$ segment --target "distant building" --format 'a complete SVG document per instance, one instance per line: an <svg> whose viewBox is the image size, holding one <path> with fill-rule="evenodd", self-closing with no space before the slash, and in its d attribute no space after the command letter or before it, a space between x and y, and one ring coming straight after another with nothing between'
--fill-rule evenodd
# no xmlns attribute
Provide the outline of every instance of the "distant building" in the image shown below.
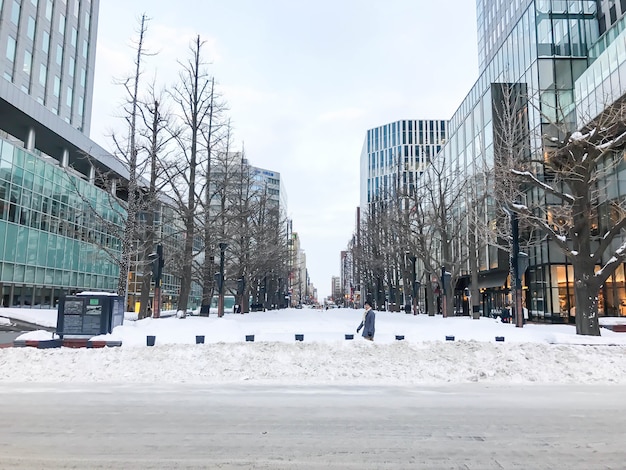
<svg viewBox="0 0 626 470"><path fill-rule="evenodd" d="M331 281L331 296L334 303L339 304L343 304L343 295L341 285L341 278L338 276L332 276Z"/></svg>
<svg viewBox="0 0 626 470"><path fill-rule="evenodd" d="M409 194L419 176L427 167L430 161L440 150L443 143L447 137L447 121L441 120L402 120L380 126L367 131L360 158L360 206L362 210L367 212L372 203L396 200L398 194Z"/></svg>

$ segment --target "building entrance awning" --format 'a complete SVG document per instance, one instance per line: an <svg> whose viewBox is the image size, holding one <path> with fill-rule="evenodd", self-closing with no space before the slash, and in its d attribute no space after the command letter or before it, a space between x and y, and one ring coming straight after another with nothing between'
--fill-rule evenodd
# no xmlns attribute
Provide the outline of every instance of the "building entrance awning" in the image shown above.
<svg viewBox="0 0 626 470"><path fill-rule="evenodd" d="M491 272L480 273L479 276L478 285L479 289L501 287L505 287L508 275L508 271L493 271Z"/></svg>

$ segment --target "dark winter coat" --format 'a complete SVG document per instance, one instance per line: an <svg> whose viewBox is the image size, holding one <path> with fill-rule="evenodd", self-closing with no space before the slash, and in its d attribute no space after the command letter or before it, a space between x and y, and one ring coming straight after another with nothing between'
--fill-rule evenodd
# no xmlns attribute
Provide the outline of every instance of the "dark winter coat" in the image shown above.
<svg viewBox="0 0 626 470"><path fill-rule="evenodd" d="M364 319L361 323L357 329L357 333L362 327L363 329L362 336L368 338L373 338L375 333L375 314L374 310L370 309L366 314Z"/></svg>

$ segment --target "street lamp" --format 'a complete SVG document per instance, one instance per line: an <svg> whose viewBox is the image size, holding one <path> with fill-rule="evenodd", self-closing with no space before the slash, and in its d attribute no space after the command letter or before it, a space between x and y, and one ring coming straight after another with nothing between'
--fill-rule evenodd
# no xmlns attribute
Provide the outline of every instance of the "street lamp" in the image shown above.
<svg viewBox="0 0 626 470"><path fill-rule="evenodd" d="M224 257L228 244L224 242L219 243L220 253L220 268L218 280L218 317L222 317L224 314Z"/></svg>
<svg viewBox="0 0 626 470"><path fill-rule="evenodd" d="M414 315L417 314L417 308L418 286L416 274L416 263L417 257L414 255L407 252L408 257L411 262L412 275L411 282L412 289L411 290L412 296L411 301Z"/></svg>
<svg viewBox="0 0 626 470"><path fill-rule="evenodd" d="M152 261L152 272L154 279L154 296L152 310L152 314L153 318L159 318L161 309L161 284L162 272L164 264L163 253L163 248L161 244L156 245L156 252L149 255L149 257Z"/></svg>
<svg viewBox="0 0 626 470"><path fill-rule="evenodd" d="M511 220L512 242L512 247L510 260L512 275L512 283L513 297L515 308L515 317L516 327L523 327L522 285L522 279L524 272L528 266L528 254L520 252L519 239L519 223L517 213L510 209L509 214Z"/></svg>
<svg viewBox="0 0 626 470"><path fill-rule="evenodd" d="M450 287L450 281L451 273L447 272L445 266L441 266L441 284L440 288L441 296L442 313L444 318L447 318L447 297L446 293Z"/></svg>

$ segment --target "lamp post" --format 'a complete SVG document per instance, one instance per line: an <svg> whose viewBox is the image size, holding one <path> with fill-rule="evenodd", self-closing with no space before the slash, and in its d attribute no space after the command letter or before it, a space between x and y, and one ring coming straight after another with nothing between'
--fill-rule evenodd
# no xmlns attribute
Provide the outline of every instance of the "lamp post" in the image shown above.
<svg viewBox="0 0 626 470"><path fill-rule="evenodd" d="M222 317L224 314L224 258L225 252L228 246L229 245L223 242L219 243L220 253L220 268L218 282L218 317Z"/></svg>
<svg viewBox="0 0 626 470"><path fill-rule="evenodd" d="M158 244L156 248L156 255L153 261L153 267L154 279L155 285L154 290L153 309L152 307L153 314L153 318L160 318L161 304L161 286L162 270L164 265L163 254L163 248L161 244Z"/></svg>
<svg viewBox="0 0 626 470"><path fill-rule="evenodd" d="M417 307L418 285L416 275L416 256L408 253L408 257L411 262L411 270L412 268L411 275L412 275L411 280L411 294L412 292L411 300L413 312L415 316L417 313Z"/></svg>
<svg viewBox="0 0 626 470"><path fill-rule="evenodd" d="M447 318L447 292L450 287L450 279L451 275L446 271L445 266L441 266L441 284L440 288L441 296L442 313L444 318Z"/></svg>
<svg viewBox="0 0 626 470"><path fill-rule="evenodd" d="M516 327L523 327L524 318L522 300L522 279L524 272L528 266L528 254L520 252L519 241L519 223L517 213L512 210L509 213L511 220L512 242L512 247L510 260L511 266L513 297L515 308L515 319Z"/></svg>
<svg viewBox="0 0 626 470"><path fill-rule="evenodd" d="M152 277L154 281L154 296L152 304L152 318L159 318L161 309L161 284L162 272L164 264L163 253L163 248L161 244L157 244L155 252L149 254L148 257L151 261L151 267Z"/></svg>

